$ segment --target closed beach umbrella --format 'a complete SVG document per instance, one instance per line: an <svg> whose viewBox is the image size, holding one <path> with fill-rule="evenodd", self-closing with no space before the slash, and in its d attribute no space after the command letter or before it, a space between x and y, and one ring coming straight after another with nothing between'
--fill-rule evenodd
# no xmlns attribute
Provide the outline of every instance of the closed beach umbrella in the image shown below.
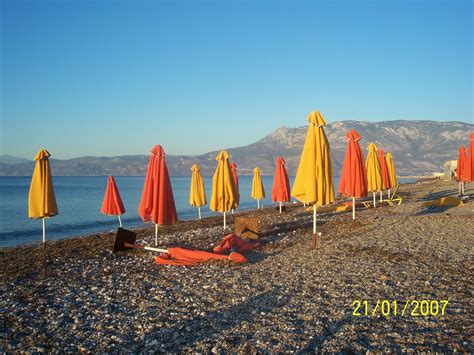
<svg viewBox="0 0 474 355"><path fill-rule="evenodd" d="M151 151L148 168L144 184L144 186L138 210L139 215L144 222L153 222L155 225L155 244L158 245L158 225L163 225L174 224L178 219L170 180L165 158L165 153L161 145L155 145Z"/></svg>
<svg viewBox="0 0 474 355"><path fill-rule="evenodd" d="M282 202L290 202L290 186L288 174L285 165L285 161L283 157L277 157L275 161L276 164L274 180L272 191L272 202L279 202L279 212L282 213Z"/></svg>
<svg viewBox="0 0 474 355"><path fill-rule="evenodd" d="M45 227L45 218L49 218L58 214L58 210L54 190L49 162L50 153L45 149L41 149L35 157L36 163L30 186L28 198L28 217L36 219L40 218L42 219L43 233L43 244L46 240Z"/></svg>
<svg viewBox="0 0 474 355"><path fill-rule="evenodd" d="M309 114L308 118L309 126L300 160L291 194L293 196L301 202L308 204L313 203L313 238L314 248L316 245L316 222L317 214L316 210L317 206L323 206L334 202L334 191L329 144L323 128L327 123L319 111L316 111Z"/></svg>
<svg viewBox="0 0 474 355"><path fill-rule="evenodd" d="M468 160L466 166L466 181L470 182L474 182L474 132L470 134L470 144L468 150Z"/></svg>
<svg viewBox="0 0 474 355"><path fill-rule="evenodd" d="M389 189L393 186L390 180L390 176L389 171L385 157L385 154L383 149L378 149L377 153L379 160L381 169L383 184L383 189ZM380 201L382 202L383 197L383 193L381 190L380 192Z"/></svg>
<svg viewBox="0 0 474 355"><path fill-rule="evenodd" d="M367 197L367 180L364 162L364 157L359 145L359 141L361 137L356 130L350 130L346 136L348 142L344 159L338 191L341 195L345 196L352 197L352 209L353 211L352 216L354 222L355 220L355 198Z"/></svg>
<svg viewBox="0 0 474 355"><path fill-rule="evenodd" d="M396 171L394 163L392 154L389 151L386 155L385 153L385 158L387 165L387 166L389 173L391 185L392 189L393 188L397 186L397 182ZM388 191L388 196L390 199L390 188Z"/></svg>
<svg viewBox="0 0 474 355"><path fill-rule="evenodd" d="M464 195L464 183L467 179L468 172L468 168L467 164L468 162L468 158L466 154L465 148L466 147L463 146L459 147L459 153L458 157L456 173L459 183L459 193L460 195Z"/></svg>
<svg viewBox="0 0 474 355"><path fill-rule="evenodd" d="M377 155L377 148L375 144L371 143L368 147L368 153L366 161L367 183L367 191L373 193L373 199L374 207L376 207L376 201L375 192L382 191L383 187L383 180L380 162Z"/></svg>
<svg viewBox="0 0 474 355"><path fill-rule="evenodd" d="M102 206L100 212L104 214L114 216L118 216L119 222L119 226L122 228L121 215L125 213L125 209L117 186L115 180L112 176L109 176L105 194L104 197Z"/></svg>
<svg viewBox="0 0 474 355"><path fill-rule="evenodd" d="M221 151L216 158L218 162L213 178L212 192L211 196L210 207L211 211L222 212L223 214L223 220L224 230L226 227L226 212L230 211L236 204L236 196L233 177L228 160L228 153L225 151Z"/></svg>
<svg viewBox="0 0 474 355"><path fill-rule="evenodd" d="M240 197L239 186L237 170L237 166L235 162L231 162L230 166L232 173L234 183L235 195L235 205L233 208L233 209L237 209L239 205L240 201Z"/></svg>
<svg viewBox="0 0 474 355"><path fill-rule="evenodd" d="M265 192L261 177L260 170L258 167L255 167L253 171L253 176L252 187L251 196L252 198L257 200L257 206L258 210L260 208L259 203L260 199L266 198L265 197Z"/></svg>
<svg viewBox="0 0 474 355"><path fill-rule="evenodd" d="M203 180L200 171L198 164L194 164L191 169L192 173L191 179L190 194L189 202L192 207L198 207L198 216L201 220L201 214L200 207L207 204L204 186Z"/></svg>

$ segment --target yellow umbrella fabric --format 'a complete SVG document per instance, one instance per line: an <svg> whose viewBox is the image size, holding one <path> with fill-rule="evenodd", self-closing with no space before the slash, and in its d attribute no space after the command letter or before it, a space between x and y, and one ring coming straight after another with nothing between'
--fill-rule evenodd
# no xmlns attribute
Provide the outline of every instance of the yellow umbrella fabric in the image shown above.
<svg viewBox="0 0 474 355"><path fill-rule="evenodd" d="M41 149L35 157L36 163L31 182L28 198L28 218L42 218L43 226L43 244L46 240L45 222L44 218L52 217L58 214L58 210L54 190L49 162L50 153L45 149Z"/></svg>
<svg viewBox="0 0 474 355"><path fill-rule="evenodd" d="M261 177L260 170L258 167L255 167L253 171L253 177L252 186L251 197L256 200L257 200L257 208L260 208L259 204L259 200L265 198L265 192Z"/></svg>
<svg viewBox="0 0 474 355"><path fill-rule="evenodd" d="M231 210L236 204L236 197L233 178L228 159L229 157L227 152L223 150L217 155L216 159L218 162L213 178L212 191L210 205L210 210L224 213L224 228L226 228L225 213Z"/></svg>
<svg viewBox="0 0 474 355"><path fill-rule="evenodd" d="M383 181L381 169L380 162L377 155L377 148L375 144L372 143L368 145L368 153L366 161L367 181L368 192L382 191L383 187Z"/></svg>
<svg viewBox="0 0 474 355"><path fill-rule="evenodd" d="M50 154L47 150L41 149L35 157L36 163L31 182L30 187L28 201L28 218L42 218L54 216L58 214L58 210L56 202L49 161Z"/></svg>
<svg viewBox="0 0 474 355"><path fill-rule="evenodd" d="M397 183L396 171L395 166L393 161L393 157L391 153L390 152L385 155L388 171L389 172L390 180L392 187L396 187Z"/></svg>
<svg viewBox="0 0 474 355"><path fill-rule="evenodd" d="M252 198L257 200L265 198L265 192L261 177L260 170L258 167L255 167L253 171L253 176L252 187L251 196Z"/></svg>
<svg viewBox="0 0 474 355"><path fill-rule="evenodd" d="M207 204L204 186L203 180L200 171L198 164L194 164L191 169L192 173L191 179L190 192L189 202L192 207L198 207L198 218L201 219L201 212L200 207Z"/></svg>
<svg viewBox="0 0 474 355"><path fill-rule="evenodd" d="M198 165L194 164L191 169L192 173L191 179L190 194L189 202L192 207L199 207L203 206L207 204L204 186L203 179Z"/></svg>
<svg viewBox="0 0 474 355"><path fill-rule="evenodd" d="M335 200L329 144L323 128L327 122L319 111L315 111L310 113L307 119L309 126L291 194L293 196L300 201L306 204L313 204L313 248L316 248L316 232L317 206L323 206L331 203Z"/></svg>
<svg viewBox="0 0 474 355"><path fill-rule="evenodd" d="M331 203L335 200L329 144L323 128L326 124L326 120L318 110L309 114L308 118L309 126L292 190L290 194L300 201L306 204L314 204L318 206L326 205Z"/></svg>
<svg viewBox="0 0 474 355"><path fill-rule="evenodd" d="M384 188L382 173L382 168L381 168L377 153L377 148L375 144L371 143L368 146L368 153L366 161L367 183L367 191L373 193L373 204L376 208L376 200L375 191L380 191L381 192Z"/></svg>

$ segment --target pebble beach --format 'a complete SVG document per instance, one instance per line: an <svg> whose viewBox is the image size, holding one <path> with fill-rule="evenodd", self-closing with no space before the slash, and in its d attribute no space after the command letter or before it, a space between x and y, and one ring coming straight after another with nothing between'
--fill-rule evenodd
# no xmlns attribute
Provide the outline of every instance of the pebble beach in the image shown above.
<svg viewBox="0 0 474 355"><path fill-rule="evenodd" d="M0 301L0 348L2 352L41 352L60 351L83 352L203 352L208 353L247 352L302 352L325 351L352 352L412 352L417 351L474 352L473 292L474 256L474 184L466 184L466 194L470 196L470 202L454 207L424 207L423 203L440 197L457 195L458 183L435 180L421 180L416 183L401 185L399 193L404 199L402 205L390 206L385 204L375 209L358 208L356 226L352 225L351 212L318 214L318 247L312 251L312 214L299 204L289 205L281 215L274 207L237 213L229 218L229 231L223 231L221 217L211 217L198 221L187 221L160 228L160 247L180 246L210 251L232 230L234 216L257 216L261 222L260 248L247 254L248 264L234 264L227 261L215 261L192 267L156 265L153 251L133 250L112 254L115 231L105 233L0 249L1 270ZM431 305L448 300L443 312L416 315L412 301L424 301ZM138 243L154 245L154 227L136 229ZM382 301L389 301L391 309L386 316L380 310ZM357 300L363 306L356 311ZM402 310L408 303L408 309L402 316Z"/></svg>

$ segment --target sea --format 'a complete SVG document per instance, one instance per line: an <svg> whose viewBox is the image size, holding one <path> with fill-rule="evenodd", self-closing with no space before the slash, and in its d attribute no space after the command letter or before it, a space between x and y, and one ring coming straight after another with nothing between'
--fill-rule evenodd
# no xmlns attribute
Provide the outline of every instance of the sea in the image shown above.
<svg viewBox="0 0 474 355"><path fill-rule="evenodd" d="M51 218L46 219L46 240L87 235L116 229L118 225L118 217L103 215L100 211L107 184L107 176L102 177L53 177L53 182L59 214ZM28 219L28 195L31 177L0 177L0 247L5 247L42 241L42 224L41 219ZM137 211L142 192L145 177L123 177L119 176L115 178L126 211L122 218L123 228L135 228L150 225L142 222ZM189 202L190 177L172 177L171 182L179 220L190 220L199 218L197 208L190 207ZM240 204L237 211L248 210L257 208L257 202L251 198L252 176L239 176ZM259 202L262 207L277 206L271 202L271 191L273 184L273 176L261 176L267 197ZM212 176L203 176L207 200L211 198ZM200 209L203 217L221 215L209 210L208 204ZM334 181L336 188L340 179L336 177ZM402 182L409 182L414 180L404 178ZM294 179L292 175L290 179L291 186Z"/></svg>

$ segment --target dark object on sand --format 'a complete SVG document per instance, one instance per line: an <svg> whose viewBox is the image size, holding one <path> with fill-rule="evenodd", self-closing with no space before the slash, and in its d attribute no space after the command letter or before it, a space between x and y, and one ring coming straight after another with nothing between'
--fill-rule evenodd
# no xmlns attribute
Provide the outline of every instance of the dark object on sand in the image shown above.
<svg viewBox="0 0 474 355"><path fill-rule="evenodd" d="M122 228L118 228L113 249L113 253L130 249L142 249L166 253L169 251L166 249L161 249L149 247L143 245L139 245L135 244L136 240L136 233Z"/></svg>

